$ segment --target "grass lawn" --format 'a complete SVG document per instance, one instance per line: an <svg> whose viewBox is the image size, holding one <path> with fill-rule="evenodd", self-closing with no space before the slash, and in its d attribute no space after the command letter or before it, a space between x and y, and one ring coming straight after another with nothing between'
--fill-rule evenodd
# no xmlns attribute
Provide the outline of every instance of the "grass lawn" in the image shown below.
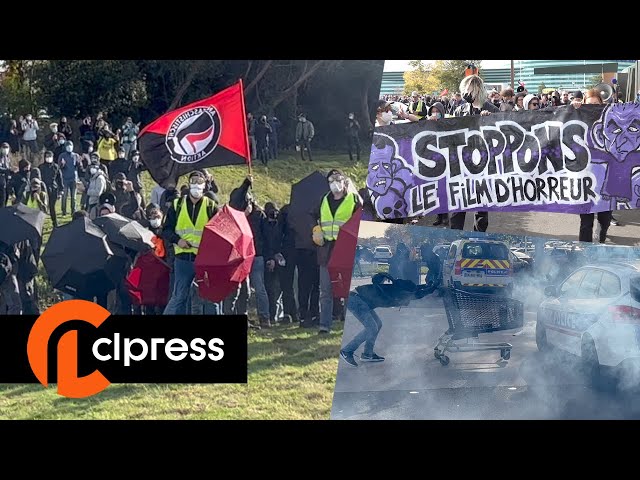
<svg viewBox="0 0 640 480"><path fill-rule="evenodd" d="M282 326L250 333L248 348L248 385L151 384L113 385L97 395L84 399L69 399L58 396L53 385L46 389L38 384L26 385L10 384L0 385L0 419L329 419L337 368L338 354L342 336L342 325L339 321L330 335L319 336L316 329L302 329L295 326ZM260 205L270 200L281 206L288 202L291 185L317 169L327 171L331 168L340 168L353 179L358 188L364 185L367 165L365 161L358 163L349 161L348 155L316 154L314 162L303 162L293 153L282 153L280 160L271 162L268 169L261 165L254 165L254 193ZM230 166L211 169L221 192L217 193L221 201L227 201L231 190L240 184L247 173L246 166ZM43 308L59 300L48 284L41 265L41 274L37 279ZM152 180L145 174L145 192L147 199L153 186ZM44 233L45 241L51 231L51 222L47 220ZM70 216L59 218L61 224L70 221Z"/></svg>

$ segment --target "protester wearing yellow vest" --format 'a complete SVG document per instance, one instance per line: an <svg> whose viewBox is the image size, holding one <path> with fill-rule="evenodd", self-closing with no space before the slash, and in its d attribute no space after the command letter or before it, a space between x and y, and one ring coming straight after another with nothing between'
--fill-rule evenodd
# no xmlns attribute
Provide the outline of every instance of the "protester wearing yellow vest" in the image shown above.
<svg viewBox="0 0 640 480"><path fill-rule="evenodd" d="M424 101L419 97L418 92L414 91L412 94L412 101L409 107L409 113L414 115L420 119L426 116L428 111L428 107Z"/></svg>
<svg viewBox="0 0 640 480"><path fill-rule="evenodd" d="M314 213L320 229L316 228L314 234L314 240L318 245L318 263L320 267L320 310L319 333L328 333L331 329L333 318L333 296L331 280L328 269L328 265L332 250L338 235L340 227L346 223L352 216L356 209L362 205L362 201L357 193L349 191L350 181L340 170L334 169L329 172L327 178L331 192L326 194L321 203L319 210Z"/></svg>
<svg viewBox="0 0 640 480"><path fill-rule="evenodd" d="M98 141L97 146L97 152L100 158L101 164L109 168L109 164L117 158L117 151L116 147L118 142L114 134L109 129L103 129L101 132L101 136Z"/></svg>
<svg viewBox="0 0 640 480"><path fill-rule="evenodd" d="M170 300L164 311L164 315L187 314L187 305L195 275L194 262L200 243L205 225L218 211L215 201L204 195L206 179L203 173L199 171L193 171L189 177L189 194L175 200L167 213L162 235L166 242L175 244L174 277L174 285Z"/></svg>
<svg viewBox="0 0 640 480"><path fill-rule="evenodd" d="M30 180L30 190L24 192L22 201L27 207L41 210L43 213L47 214L49 210L48 207L48 197L46 191L44 191L42 182L36 178Z"/></svg>

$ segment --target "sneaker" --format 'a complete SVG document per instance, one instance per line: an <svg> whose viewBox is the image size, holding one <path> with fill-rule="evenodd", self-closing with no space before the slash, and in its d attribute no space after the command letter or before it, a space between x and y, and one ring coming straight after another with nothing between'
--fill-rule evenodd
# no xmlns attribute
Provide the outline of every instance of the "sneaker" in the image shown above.
<svg viewBox="0 0 640 480"><path fill-rule="evenodd" d="M363 353L360 357L361 361L364 362L381 362L385 360L385 358L374 353L370 355L367 355Z"/></svg>
<svg viewBox="0 0 640 480"><path fill-rule="evenodd" d="M318 334L321 335L325 334L329 334L330 332L329 330L325 328L321 328L320 330L319 328Z"/></svg>
<svg viewBox="0 0 640 480"><path fill-rule="evenodd" d="M358 365L354 358L353 354L342 350L340 352L340 357L351 366L357 367Z"/></svg>

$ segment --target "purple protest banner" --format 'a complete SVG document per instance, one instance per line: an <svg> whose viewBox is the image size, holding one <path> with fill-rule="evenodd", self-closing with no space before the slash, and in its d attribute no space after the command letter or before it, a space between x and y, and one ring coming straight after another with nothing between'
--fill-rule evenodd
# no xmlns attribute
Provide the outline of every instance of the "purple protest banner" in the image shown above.
<svg viewBox="0 0 640 480"><path fill-rule="evenodd" d="M539 211L573 213L587 213L640 207L640 103L621 104L585 105L577 110L571 106L539 111L498 113L487 116L472 116L431 120L377 127L373 137L367 182L373 205L379 218L392 219L439 213L470 211Z"/></svg>

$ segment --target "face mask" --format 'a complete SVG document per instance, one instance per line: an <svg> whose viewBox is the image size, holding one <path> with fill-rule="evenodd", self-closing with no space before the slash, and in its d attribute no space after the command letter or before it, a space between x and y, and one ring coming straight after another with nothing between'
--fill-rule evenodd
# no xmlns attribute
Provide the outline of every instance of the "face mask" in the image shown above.
<svg viewBox="0 0 640 480"><path fill-rule="evenodd" d="M268 216L270 220L276 220L278 215L278 212L276 211L271 211Z"/></svg>
<svg viewBox="0 0 640 480"><path fill-rule="evenodd" d="M123 153L119 153L118 156L118 158L123 159L125 158L125 154Z"/></svg>
<svg viewBox="0 0 640 480"><path fill-rule="evenodd" d="M53 161L53 157L45 157L45 162L48 163L52 163Z"/></svg>
<svg viewBox="0 0 640 480"><path fill-rule="evenodd" d="M52 127L51 130L53 133L57 133L58 131L57 127Z"/></svg>
<svg viewBox="0 0 640 480"><path fill-rule="evenodd" d="M193 185L193 183L190 187L190 194L193 198L198 199L199 199L203 196L204 192L204 185Z"/></svg>
<svg viewBox="0 0 640 480"><path fill-rule="evenodd" d="M60 140L58 141L59 145L63 145L65 144L65 140Z"/></svg>
<svg viewBox="0 0 640 480"><path fill-rule="evenodd" d="M342 192L344 189L344 182L340 181L335 181L330 183L330 188L331 192L335 194L338 193Z"/></svg>
<svg viewBox="0 0 640 480"><path fill-rule="evenodd" d="M9 153L9 149L7 148L2 148L1 151L3 155L8 155Z"/></svg>
<svg viewBox="0 0 640 480"><path fill-rule="evenodd" d="M122 190L124 187L123 181L117 181L116 184L116 188L120 190Z"/></svg>
<svg viewBox="0 0 640 480"><path fill-rule="evenodd" d="M161 224L162 220L159 218L152 218L154 219L150 219L150 225L154 228L158 228Z"/></svg>
<svg viewBox="0 0 640 480"><path fill-rule="evenodd" d="M93 151L93 147L90 147L87 149L88 153L92 153Z"/></svg>
<svg viewBox="0 0 640 480"><path fill-rule="evenodd" d="M73 151L73 147L71 146L67 146L66 145L65 150L70 153L71 152Z"/></svg>
<svg viewBox="0 0 640 480"><path fill-rule="evenodd" d="M93 167L91 169L90 167L90 172L93 176L94 175L97 173L97 168Z"/></svg>
<svg viewBox="0 0 640 480"><path fill-rule="evenodd" d="M463 96L463 98L466 102L471 103L475 100L471 93L465 93Z"/></svg>
<svg viewBox="0 0 640 480"><path fill-rule="evenodd" d="M26 120L30 122L32 119L32 117L31 116L27 116L26 119Z"/></svg>
<svg viewBox="0 0 640 480"><path fill-rule="evenodd" d="M307 122L306 121L306 120L307 119L303 118L299 120L303 123Z"/></svg>
<svg viewBox="0 0 640 480"><path fill-rule="evenodd" d="M349 119L352 120L353 120L354 116L353 115L349 115Z"/></svg>
<svg viewBox="0 0 640 480"><path fill-rule="evenodd" d="M139 156L133 156L132 159L134 162L138 162L139 160Z"/></svg>
<svg viewBox="0 0 640 480"><path fill-rule="evenodd" d="M433 115L436 119L440 119L442 116L440 112L434 112Z"/></svg>
<svg viewBox="0 0 640 480"><path fill-rule="evenodd" d="M393 120L393 114L390 112L383 112L381 115L381 119L383 123L388 124Z"/></svg>
<svg viewBox="0 0 640 480"><path fill-rule="evenodd" d="M493 102L494 105L499 106L500 102L499 100L494 99Z"/></svg>

